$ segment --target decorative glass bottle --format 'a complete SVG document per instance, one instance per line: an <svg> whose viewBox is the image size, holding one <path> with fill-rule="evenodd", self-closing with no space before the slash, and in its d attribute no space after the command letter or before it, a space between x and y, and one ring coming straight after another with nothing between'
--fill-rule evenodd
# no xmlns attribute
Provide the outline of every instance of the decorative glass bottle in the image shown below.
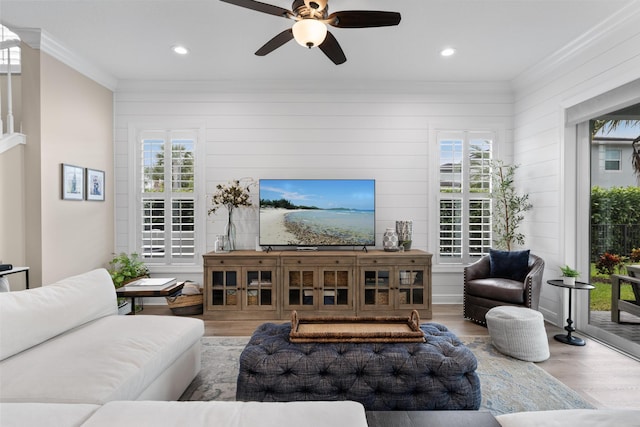
<svg viewBox="0 0 640 427"><path fill-rule="evenodd" d="M216 236L216 240L214 244L214 252L219 253L229 253L229 249L228 238L226 234L224 235L218 235Z"/></svg>

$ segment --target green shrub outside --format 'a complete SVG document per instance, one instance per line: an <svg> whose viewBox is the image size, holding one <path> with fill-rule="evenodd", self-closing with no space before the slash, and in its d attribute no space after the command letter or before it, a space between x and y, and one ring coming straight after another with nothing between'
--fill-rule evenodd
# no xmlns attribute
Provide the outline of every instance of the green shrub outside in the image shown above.
<svg viewBox="0 0 640 427"><path fill-rule="evenodd" d="M640 209L636 209L640 204L640 187L635 186L621 187L616 187L608 189L596 186L591 190L591 221L592 225L609 224L640 224Z"/></svg>
<svg viewBox="0 0 640 427"><path fill-rule="evenodd" d="M611 287L610 276L599 273L596 268L595 263L591 263L590 283L596 288L590 291L590 307L591 311L611 311ZM621 287L621 298L627 300L635 300L634 295L630 285L624 283Z"/></svg>

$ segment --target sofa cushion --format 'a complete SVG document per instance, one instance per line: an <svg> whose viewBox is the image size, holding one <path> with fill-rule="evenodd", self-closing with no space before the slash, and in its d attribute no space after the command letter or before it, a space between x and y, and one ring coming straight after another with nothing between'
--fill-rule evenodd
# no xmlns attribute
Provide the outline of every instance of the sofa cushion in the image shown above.
<svg viewBox="0 0 640 427"><path fill-rule="evenodd" d="M138 315L134 316L106 316L84 325L12 357L0 362L0 375L2 382L0 401L9 402L46 402L102 404L114 400L135 400L149 385L187 350L199 343L204 331L203 323L200 319Z"/></svg>
<svg viewBox="0 0 640 427"><path fill-rule="evenodd" d="M529 250L519 251L503 251L490 249L490 277L511 279L512 280L523 282L528 272Z"/></svg>
<svg viewBox="0 0 640 427"><path fill-rule="evenodd" d="M89 404L64 404L42 403L0 403L0 424L3 427L33 427L54 426L77 427L81 426L101 406Z"/></svg>
<svg viewBox="0 0 640 427"><path fill-rule="evenodd" d="M198 426L240 427L249 426L272 427L334 427L338 426L367 427L364 408L358 403L349 401L331 402L225 402L221 401L199 402L110 402L98 410L86 423L84 427L107 427L131 425L132 420L144 421L144 425L169 427Z"/></svg>
<svg viewBox="0 0 640 427"><path fill-rule="evenodd" d="M0 348L0 361L43 342L78 326L102 317L117 314L117 300L114 285L108 272L104 269L98 269L83 274L67 278L53 284L33 289L0 294L0 334L2 341Z"/></svg>
<svg viewBox="0 0 640 427"><path fill-rule="evenodd" d="M496 418L502 427L591 427L614 426L638 426L640 418L640 410L606 409L569 409L565 410L535 411L506 414L497 416Z"/></svg>

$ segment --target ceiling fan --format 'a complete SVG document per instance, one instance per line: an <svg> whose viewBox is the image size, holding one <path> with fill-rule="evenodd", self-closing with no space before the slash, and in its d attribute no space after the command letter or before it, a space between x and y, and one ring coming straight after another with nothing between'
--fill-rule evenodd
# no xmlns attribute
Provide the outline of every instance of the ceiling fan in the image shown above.
<svg viewBox="0 0 640 427"><path fill-rule="evenodd" d="M317 46L337 65L346 62L346 57L336 38L327 29L327 24L339 28L359 28L393 26L398 25L401 19L400 13L394 12L364 10L360 11L341 11L328 14L328 0L293 0L291 10L253 0L220 0L228 3L260 12L291 19L296 21L291 28L284 30L270 40L254 53L259 56L265 56L294 38L302 46L310 48Z"/></svg>

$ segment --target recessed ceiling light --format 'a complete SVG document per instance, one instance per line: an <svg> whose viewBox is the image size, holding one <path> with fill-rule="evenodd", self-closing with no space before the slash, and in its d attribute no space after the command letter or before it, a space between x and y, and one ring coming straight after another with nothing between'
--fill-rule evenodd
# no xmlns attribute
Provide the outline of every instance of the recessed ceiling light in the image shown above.
<svg viewBox="0 0 640 427"><path fill-rule="evenodd" d="M179 45L175 45L171 47L171 48L174 53L181 55L185 55L189 53L189 51L186 47Z"/></svg>
<svg viewBox="0 0 640 427"><path fill-rule="evenodd" d="M448 47L450 48L445 48L440 52L441 56L448 57L454 55L456 51L454 48L452 48Z"/></svg>

